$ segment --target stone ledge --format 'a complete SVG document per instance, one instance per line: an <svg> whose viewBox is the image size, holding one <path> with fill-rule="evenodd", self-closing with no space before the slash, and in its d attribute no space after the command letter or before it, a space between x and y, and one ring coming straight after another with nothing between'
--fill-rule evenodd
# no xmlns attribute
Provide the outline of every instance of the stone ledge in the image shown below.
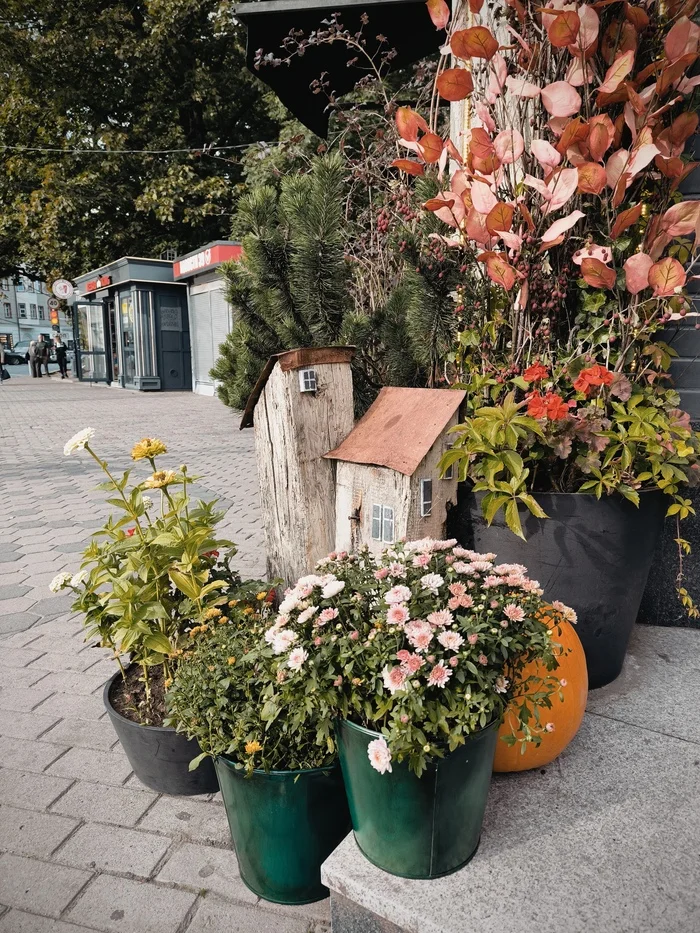
<svg viewBox="0 0 700 933"><path fill-rule="evenodd" d="M635 673L592 695L589 712L575 741L554 764L530 773L494 776L479 851L469 865L453 875L432 881L413 881L394 877L372 866L361 854L351 834L323 865L322 878L330 889L335 933L611 933L690 933L697 930L700 902L696 871L700 849L700 743L660 732L658 717L648 729L644 710L675 705L679 721L698 718L698 666L700 634L639 627L635 631L629 659ZM661 641L667 672L663 696L655 666ZM617 717L622 692L626 698L625 723Z"/></svg>

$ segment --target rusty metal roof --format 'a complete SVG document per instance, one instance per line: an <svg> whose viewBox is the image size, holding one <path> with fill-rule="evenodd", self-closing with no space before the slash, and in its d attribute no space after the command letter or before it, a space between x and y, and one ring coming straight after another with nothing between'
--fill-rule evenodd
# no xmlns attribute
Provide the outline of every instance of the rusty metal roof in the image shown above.
<svg viewBox="0 0 700 933"><path fill-rule="evenodd" d="M386 387L381 390L376 400L352 431L338 447L323 456L328 458L361 464L384 466L407 475L412 475L458 409L466 394L462 390Z"/></svg>
<svg viewBox="0 0 700 933"><path fill-rule="evenodd" d="M354 355L355 347L349 346L328 347L298 348L281 352L270 357L264 367L247 401L240 425L240 429L253 426L253 418L255 406L276 363L279 362L282 370L287 371L327 363L350 363Z"/></svg>

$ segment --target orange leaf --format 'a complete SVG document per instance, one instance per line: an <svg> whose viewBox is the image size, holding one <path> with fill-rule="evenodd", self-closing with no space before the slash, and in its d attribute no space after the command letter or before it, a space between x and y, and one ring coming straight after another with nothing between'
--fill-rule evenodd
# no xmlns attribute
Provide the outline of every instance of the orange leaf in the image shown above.
<svg viewBox="0 0 700 933"><path fill-rule="evenodd" d="M424 169L422 164L409 159L396 159L391 163L392 167L395 167L404 172L410 175L419 176L424 174Z"/></svg>
<svg viewBox="0 0 700 933"><path fill-rule="evenodd" d="M515 283L516 277L516 272L514 268L497 254L487 254L486 265L486 270L489 278L497 284L501 285L505 290L510 291Z"/></svg>
<svg viewBox="0 0 700 933"><path fill-rule="evenodd" d="M518 210L528 226L528 230L532 233L535 229L535 224L531 214L529 210L523 202L518 203Z"/></svg>
<svg viewBox="0 0 700 933"><path fill-rule="evenodd" d="M461 165L464 161L460 153L455 146L451 139L448 139L445 144L449 155L452 159L456 161Z"/></svg>
<svg viewBox="0 0 700 933"><path fill-rule="evenodd" d="M495 55L499 47L499 43L485 26L474 26L469 28L455 32L452 37L450 44L453 53L457 58L466 59L474 57L489 60Z"/></svg>
<svg viewBox="0 0 700 933"><path fill-rule="evenodd" d="M433 133L427 133L421 139L419 145L420 154L426 163L433 163L438 161L444 147L444 143L441 137Z"/></svg>
<svg viewBox="0 0 700 933"><path fill-rule="evenodd" d="M625 3L625 17L635 28L637 32L640 32L649 25L649 18L646 12L640 7Z"/></svg>
<svg viewBox="0 0 700 933"><path fill-rule="evenodd" d="M469 152L479 159L485 159L490 157L494 152L494 147L493 142L487 132L481 127L477 127L471 130L471 137L469 143Z"/></svg>
<svg viewBox="0 0 700 933"><path fill-rule="evenodd" d="M673 84L683 76L692 63L693 64L698 57L698 53L687 53L670 65L664 68L657 80L656 85L656 92L659 97L663 96Z"/></svg>
<svg viewBox="0 0 700 933"><path fill-rule="evenodd" d="M577 167L578 177L578 191L598 195L606 186L606 173L604 167L596 162L585 162Z"/></svg>
<svg viewBox="0 0 700 933"><path fill-rule="evenodd" d="M590 154L593 160L600 162L604 157L613 140L615 131L611 119L606 115L601 115L591 118L590 125L590 132L588 138L588 145Z"/></svg>
<svg viewBox="0 0 700 933"><path fill-rule="evenodd" d="M450 10L445 0L427 0L428 12L433 23L438 30L444 29L450 17Z"/></svg>
<svg viewBox="0 0 700 933"><path fill-rule="evenodd" d="M474 14L478 14L483 6L484 0L469 0L469 6L470 12Z"/></svg>
<svg viewBox="0 0 700 933"><path fill-rule="evenodd" d="M611 205L615 208L619 207L625 195L627 187L632 177L629 172L623 172L620 176L616 184Z"/></svg>
<svg viewBox="0 0 700 933"><path fill-rule="evenodd" d="M678 260L668 257L653 264L649 271L649 283L654 289L654 297L666 297L675 294L677 289L683 287L686 282L686 274L684 268Z"/></svg>
<svg viewBox="0 0 700 933"><path fill-rule="evenodd" d="M555 147L560 154L564 155L568 149L579 143L584 141L588 138L589 132L589 125L580 117L576 117L567 124Z"/></svg>
<svg viewBox="0 0 700 933"><path fill-rule="evenodd" d="M416 141L419 129L425 133L429 132L429 127L425 120L415 111L409 107L399 107L396 112L395 118L397 129L401 138L411 141Z"/></svg>
<svg viewBox="0 0 700 933"><path fill-rule="evenodd" d="M621 212L616 218L609 237L613 240L618 238L622 232L630 226L636 223L641 215L642 207L642 202Z"/></svg>
<svg viewBox="0 0 700 933"><path fill-rule="evenodd" d="M569 45L574 45L578 37L581 23L578 13L571 11L561 13L551 22L547 31L551 44L557 48L563 48Z"/></svg>
<svg viewBox="0 0 700 933"><path fill-rule="evenodd" d="M445 70L438 78L436 84L438 92L443 99L450 101L460 101L465 99L472 93L474 86L471 73L463 68L451 68Z"/></svg>
<svg viewBox="0 0 700 933"><path fill-rule="evenodd" d="M656 168L666 177L673 180L679 179L683 173L685 166L681 159L676 157L671 158L667 158L657 155L654 160Z"/></svg>
<svg viewBox="0 0 700 933"><path fill-rule="evenodd" d="M432 198L423 203L424 208L429 211L435 212L445 207L450 208L454 206L456 198L450 200L439 198Z"/></svg>
<svg viewBox="0 0 700 933"><path fill-rule="evenodd" d="M594 258L586 258L582 260L580 268L582 276L587 283L593 287L609 290L614 287L616 280L616 273L601 261Z"/></svg>
<svg viewBox="0 0 700 933"><path fill-rule="evenodd" d="M684 112L675 119L670 127L669 136L670 141L674 147L678 147L683 146L687 139L694 134L698 126L699 117L697 112Z"/></svg>
<svg viewBox="0 0 700 933"><path fill-rule="evenodd" d="M511 228L514 212L513 206L503 203L497 203L489 212L486 218L486 226L489 232L494 235L500 231L509 231Z"/></svg>

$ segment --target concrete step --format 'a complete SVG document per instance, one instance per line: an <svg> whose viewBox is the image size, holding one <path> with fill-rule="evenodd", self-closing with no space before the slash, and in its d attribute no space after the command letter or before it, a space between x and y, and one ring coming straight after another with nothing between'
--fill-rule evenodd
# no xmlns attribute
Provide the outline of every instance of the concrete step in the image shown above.
<svg viewBox="0 0 700 933"><path fill-rule="evenodd" d="M364 858L350 834L323 865L322 878L330 890L334 933L583 933L696 933L700 928L700 888L697 883L700 852L700 631L636 626L624 670L616 682L591 694L583 726L571 746L551 766L531 772L493 777L479 851L465 868L440 880L422 881L403 880L377 869Z"/></svg>

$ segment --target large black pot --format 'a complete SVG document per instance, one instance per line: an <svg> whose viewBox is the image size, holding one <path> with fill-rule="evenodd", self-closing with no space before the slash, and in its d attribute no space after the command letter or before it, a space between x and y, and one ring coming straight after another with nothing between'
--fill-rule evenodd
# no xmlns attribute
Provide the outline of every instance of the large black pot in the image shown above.
<svg viewBox="0 0 700 933"><path fill-rule="evenodd" d="M206 757L195 770L189 772L189 763L202 752L196 740L190 740L170 727L157 727L141 725L124 718L111 705L110 692L115 680L122 675L118 671L105 685L103 695L104 703L117 736L137 778L146 786L160 793L171 795L194 795L218 792L219 787L212 759Z"/></svg>
<svg viewBox="0 0 700 933"><path fill-rule="evenodd" d="M603 686L616 678L621 671L630 634L637 616L667 504L661 492L642 493L639 509L620 496L609 496L599 500L591 495L571 493L538 494L536 498L549 518L537 519L523 507L521 516L526 542L515 536L507 527L500 513L488 527L481 510L482 493L475 494L464 488L457 508L449 512L448 531L464 546L482 552L495 552L500 562L517 562L527 566L531 578L538 580L547 599L560 600L578 613L577 631L585 651L591 688Z"/></svg>

